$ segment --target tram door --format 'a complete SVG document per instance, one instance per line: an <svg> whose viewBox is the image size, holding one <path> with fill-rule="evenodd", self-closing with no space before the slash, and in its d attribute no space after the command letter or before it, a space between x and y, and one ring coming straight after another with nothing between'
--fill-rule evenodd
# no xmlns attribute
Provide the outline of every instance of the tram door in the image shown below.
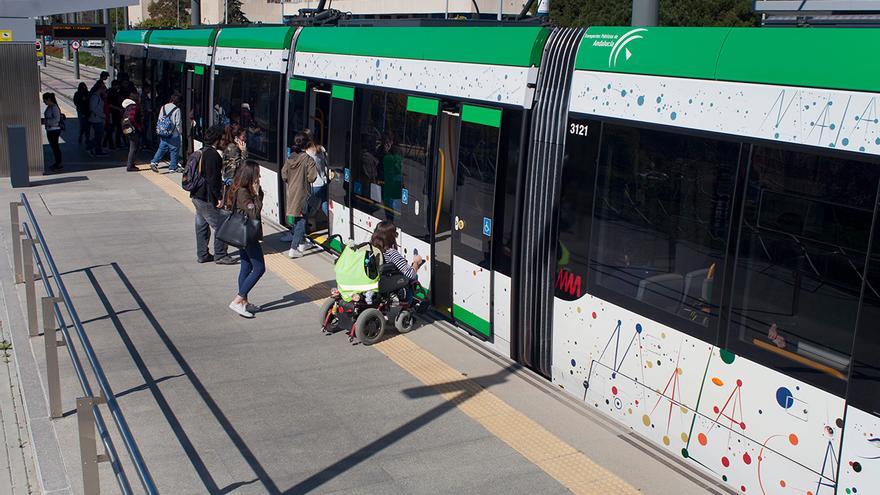
<svg viewBox="0 0 880 495"><path fill-rule="evenodd" d="M329 187L329 235L340 235L343 242L352 237L351 208L350 198L351 168L352 159L351 152L352 137L354 88L333 84L331 94L327 95L327 90L320 88L313 89L321 96L316 95L319 101L329 95L329 121L326 145L328 156L331 179ZM341 252L342 244L337 245L337 241L331 240L331 248ZM320 105L315 107L314 119L320 118Z"/></svg>
<svg viewBox="0 0 880 495"><path fill-rule="evenodd" d="M460 123L457 112L443 111L439 117L437 147L437 155L435 159L433 227L434 239L433 246L431 295L435 309L448 317L452 317L453 300L452 295L452 251L453 203L455 188L455 163L458 156L458 130Z"/></svg>
<svg viewBox="0 0 880 495"><path fill-rule="evenodd" d="M501 110L482 106L463 105L461 113L452 221L452 315L455 320L486 339L492 339L492 245L495 229L494 212L496 176L500 137Z"/></svg>

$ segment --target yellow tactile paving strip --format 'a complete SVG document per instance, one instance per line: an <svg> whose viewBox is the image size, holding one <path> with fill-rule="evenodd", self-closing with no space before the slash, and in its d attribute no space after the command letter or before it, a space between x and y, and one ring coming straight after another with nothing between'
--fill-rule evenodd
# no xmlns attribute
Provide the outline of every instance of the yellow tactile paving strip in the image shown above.
<svg viewBox="0 0 880 495"><path fill-rule="evenodd" d="M587 457L499 398L416 344L406 336L400 335L372 346L423 383L433 388L460 410L560 483L574 493L588 495L624 495L641 493L637 489ZM328 294L328 289L321 280L289 260L283 252L267 252L266 257L267 268L319 305ZM141 175L194 212L194 208L187 193L171 178L147 171Z"/></svg>

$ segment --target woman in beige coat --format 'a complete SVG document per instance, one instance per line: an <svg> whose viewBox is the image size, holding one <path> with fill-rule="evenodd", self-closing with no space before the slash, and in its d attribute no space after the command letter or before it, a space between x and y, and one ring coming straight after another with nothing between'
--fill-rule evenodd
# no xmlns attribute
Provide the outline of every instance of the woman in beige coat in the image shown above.
<svg viewBox="0 0 880 495"><path fill-rule="evenodd" d="M304 151L310 146L310 142L306 134L300 132L295 135L292 146L293 152L286 161L281 171L282 177L286 184L286 200L285 204L287 220L292 233L291 247L287 254L291 258L297 258L302 256L306 248L304 243L305 235L307 204L311 191L311 186L318 176L315 161Z"/></svg>

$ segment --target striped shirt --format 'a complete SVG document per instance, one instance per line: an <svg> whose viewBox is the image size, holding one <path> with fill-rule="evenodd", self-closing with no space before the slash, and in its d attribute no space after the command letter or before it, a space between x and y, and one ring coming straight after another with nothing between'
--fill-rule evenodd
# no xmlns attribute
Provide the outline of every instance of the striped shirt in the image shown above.
<svg viewBox="0 0 880 495"><path fill-rule="evenodd" d="M410 280L418 280L418 274L396 249L390 248L383 253L385 263L393 263L404 276Z"/></svg>

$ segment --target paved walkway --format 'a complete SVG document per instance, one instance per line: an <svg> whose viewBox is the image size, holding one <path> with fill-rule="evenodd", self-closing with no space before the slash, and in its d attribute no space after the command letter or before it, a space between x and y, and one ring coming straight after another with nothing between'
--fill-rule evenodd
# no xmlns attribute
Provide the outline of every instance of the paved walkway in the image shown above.
<svg viewBox="0 0 880 495"><path fill-rule="evenodd" d="M268 272L251 296L267 308L253 320L240 319L225 307L234 294L237 268L195 263L191 206L174 177L149 172L125 173L121 167L82 171L76 163L63 175L38 180L26 191L89 336L162 493L486 493L684 494L725 493L723 489L655 450L628 431L607 422L529 372L493 354L447 324L426 324L407 336L395 335L374 347L352 346L344 335L324 336L318 329L318 306L332 283L332 258L317 252L293 262L282 255L278 232L267 235ZM81 493L74 399L80 393L65 355L61 355L64 418L50 422L61 453L60 467L74 493ZM15 353L29 353L44 374L41 340L33 339L30 350L18 345ZM21 314L20 291L3 286L10 315ZM109 465L101 465L102 485L107 493L115 492ZM0 217L0 234L8 253L9 218ZM0 184L0 200L9 202L19 193ZM30 401L43 390L23 390Z"/></svg>

